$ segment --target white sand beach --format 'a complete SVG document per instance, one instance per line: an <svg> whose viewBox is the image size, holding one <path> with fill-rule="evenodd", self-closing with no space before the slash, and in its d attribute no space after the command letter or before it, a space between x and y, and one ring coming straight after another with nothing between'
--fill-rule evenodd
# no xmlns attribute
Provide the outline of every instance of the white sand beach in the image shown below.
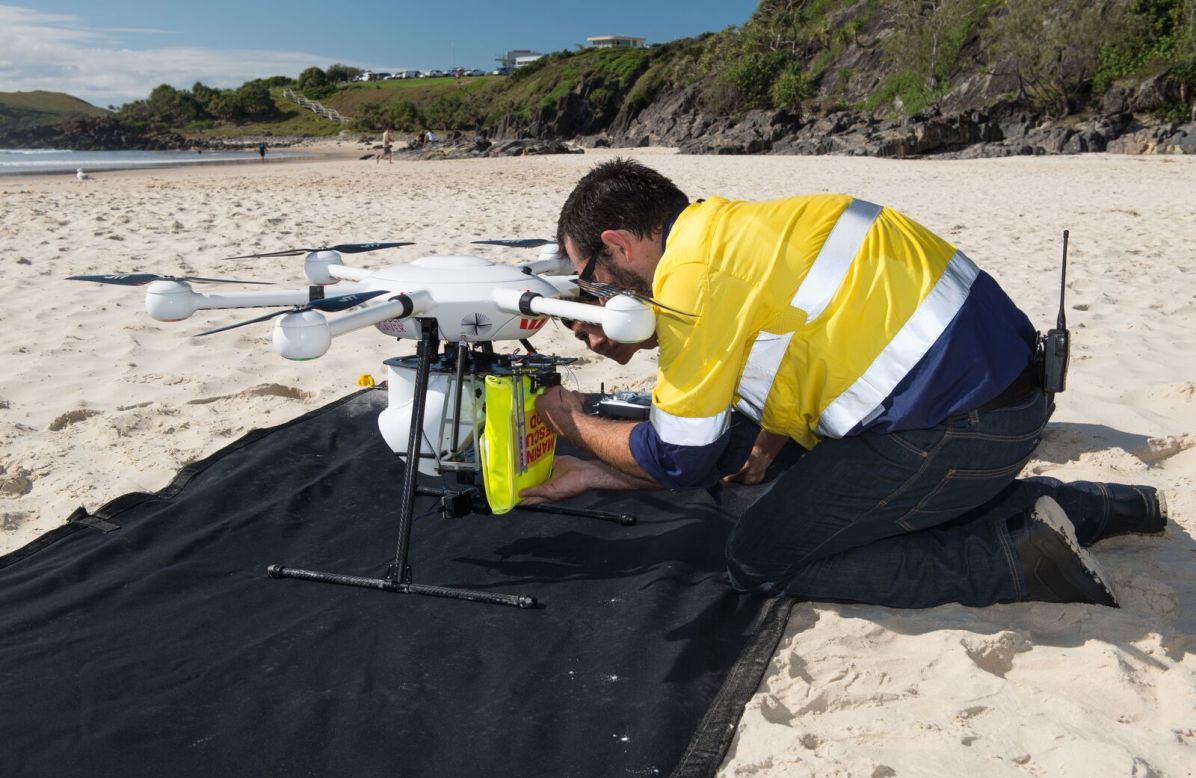
<svg viewBox="0 0 1196 778"><path fill-rule="evenodd" d="M1166 491L1172 522L1164 537L1111 539L1093 548L1117 588L1123 607L1033 604L903 611L867 606L799 604L761 687L747 708L722 773L729 776L883 776L898 775L1179 776L1196 774L1196 268L1196 158L1099 155L958 161L814 157L696 157L645 148L628 152L669 175L690 195L761 199L806 192L844 192L898 208L953 242L996 278L1041 329L1054 325L1062 230L1071 230L1067 316L1074 342L1069 386L1028 473L1149 484ZM388 264L436 253L471 253L512 263L535 255L467 244L482 237L552 237L560 204L583 171L615 151L593 151L583 155L386 164L350 159L95 174L91 177L0 178L0 289L0 555L59 525L80 504L92 509L126 492L160 490L178 469L213 452L252 429L281 423L354 390L360 374L383 380L382 359L411 351L370 328L341 338L319 361L287 362L273 353L268 323L198 340L193 334L256 312L202 312L176 325L154 322L143 311L144 290L66 281L72 274L141 272L246 278L302 288L301 258L219 261L222 256L338 242L413 240L417 246L354 258L354 264ZM582 357L568 382L584 390L651 387L656 363L642 352L626 368L590 355L561 326L550 324L534 340L541 351Z"/></svg>

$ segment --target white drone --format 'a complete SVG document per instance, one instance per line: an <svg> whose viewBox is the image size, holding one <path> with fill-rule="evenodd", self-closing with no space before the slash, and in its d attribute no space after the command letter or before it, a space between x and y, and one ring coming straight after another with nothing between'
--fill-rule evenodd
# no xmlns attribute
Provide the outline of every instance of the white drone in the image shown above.
<svg viewBox="0 0 1196 778"><path fill-rule="evenodd" d="M418 330L407 319L435 318L442 341L485 342L526 339L542 327L547 315L601 325L607 337L618 342L639 342L652 336L656 320L644 298L617 289L598 290L608 301L600 307L559 299L578 295L576 276L554 242L530 240L476 242L521 247L542 247L537 260L520 265L498 264L476 256L425 256L408 263L374 270L343 265L341 254L412 245L408 243L344 244L321 249L298 249L228 258L232 260L305 254L304 273L310 285L308 289L206 294L195 292L190 283L262 283L190 276L163 276L147 274L73 276L69 279L121 285L148 285L145 308L152 318L166 322L180 321L200 310L236 308L294 306L288 310L198 333L204 336L277 317L272 340L278 353L289 360L310 360L326 354L333 338L372 325L390 337L418 338ZM323 288L343 282L336 296L325 297ZM329 321L324 314L359 309Z"/></svg>
<svg viewBox="0 0 1196 778"><path fill-rule="evenodd" d="M379 427L389 447L418 466L405 468L396 555L383 578L368 578L270 565L269 575L525 607L536 603L529 597L413 583L407 561L414 501L417 473L477 472L475 451L481 406L476 380L491 373L514 375L521 393L524 376L547 383L563 360L540 356L494 355L493 341L525 341L541 329L549 316L600 325L608 339L633 344L650 338L657 324L653 307L665 307L650 298L605 284L580 280L554 241L530 239L476 242L520 248L541 248L537 259L521 265L498 264L473 255L428 256L374 270L344 265L342 255L413 245L405 242L343 244L313 249L304 248L227 258L242 259L304 255L304 273L309 284L307 289L206 294L193 291L192 283L263 283L191 276L144 274L71 276L75 280L130 286L148 285L145 308L156 321L180 321L200 310L261 307L288 308L198 333L209 335L274 318L273 346L285 359L310 360L326 354L333 338L371 325L390 337L419 340L417 356L388 358L388 407L379 416ZM634 516L554 505L553 511L631 524ZM440 493L445 515L459 515L472 509L455 507L463 492ZM599 306L572 300L582 291L605 302ZM518 429L523 406L517 402L516 441L525 439ZM441 341L447 346L443 358L435 354ZM326 296L325 288L335 285L339 294Z"/></svg>
<svg viewBox="0 0 1196 778"><path fill-rule="evenodd" d="M178 322L201 310L260 307L291 307L255 318L207 330L198 335L210 335L274 318L273 346L286 359L305 361L325 355L335 337L370 326L393 338L420 339L420 320L434 320L439 340L446 343L475 344L506 340L525 341L541 329L549 315L599 325L609 339L624 343L645 341L655 331L655 316L647 298L603 285L578 281L569 262L560 253L556 243L540 239L482 241L478 243L520 248L540 248L537 259L521 265L498 264L473 255L425 256L409 262L372 270L344 265L342 255L413 245L405 242L346 244L317 249L295 249L227 258L231 260L304 255L304 273L310 286L305 289L202 294L193 290L192 283L255 283L230 279L148 274L73 276L69 279L121 285L148 285L145 301L146 311L157 321ZM412 365L387 360L390 407L380 416L379 425L388 444L397 453L407 449L406 427L414 394ZM424 433L441 444L440 451L458 450L465 442L454 435L446 440L443 426L451 412L436 405L434 396L429 401ZM577 296L582 286L606 300L602 307L566 299ZM445 397L452 378L433 375L433 392ZM472 410L466 397L464 428L457 432L470 435ZM421 462L421 470L430 473L442 471L439 456L434 463ZM326 288L336 285L337 295L325 295Z"/></svg>

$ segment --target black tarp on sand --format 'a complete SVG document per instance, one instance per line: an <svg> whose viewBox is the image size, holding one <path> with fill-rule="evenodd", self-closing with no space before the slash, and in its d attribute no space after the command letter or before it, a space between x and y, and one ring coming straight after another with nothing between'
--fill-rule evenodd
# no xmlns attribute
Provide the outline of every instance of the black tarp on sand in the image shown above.
<svg viewBox="0 0 1196 778"><path fill-rule="evenodd" d="M594 520L515 511L503 517L440 518L432 498L419 498L411 559L416 581L534 595L543 607L528 610L267 577L269 563L379 577L393 556L401 465L383 444L374 419L385 403L385 392L365 390L280 427L256 432L183 471L159 494L128 494L0 559L0 770L4 775L633 776L711 774L718 767L746 699L754 691L783 628L789 603L735 595L723 576L722 549L731 521L704 495L591 495L577 504L638 514L640 525L629 528Z"/></svg>

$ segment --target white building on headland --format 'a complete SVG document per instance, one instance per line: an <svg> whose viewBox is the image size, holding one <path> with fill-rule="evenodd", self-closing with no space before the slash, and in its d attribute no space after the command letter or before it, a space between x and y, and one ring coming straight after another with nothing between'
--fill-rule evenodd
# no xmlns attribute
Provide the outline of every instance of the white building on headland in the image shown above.
<svg viewBox="0 0 1196 778"><path fill-rule="evenodd" d="M504 55L497 57L496 61L499 65L499 69L508 72L534 61L544 55L538 51L523 49L508 50Z"/></svg>
<svg viewBox="0 0 1196 778"><path fill-rule="evenodd" d="M618 49L629 48L644 48L646 39L641 37L635 37L612 35L599 36L586 37L591 48L614 48Z"/></svg>

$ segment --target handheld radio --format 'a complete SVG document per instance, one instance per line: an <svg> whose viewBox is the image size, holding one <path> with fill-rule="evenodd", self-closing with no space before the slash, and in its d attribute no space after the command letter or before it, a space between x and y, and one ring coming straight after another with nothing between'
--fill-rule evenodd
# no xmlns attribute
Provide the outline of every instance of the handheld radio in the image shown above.
<svg viewBox="0 0 1196 778"><path fill-rule="evenodd" d="M1054 394L1064 391L1069 363L1070 339L1065 320L1064 300L1066 280L1066 263L1069 231L1063 230L1063 248L1060 299L1060 304L1056 328L1049 330L1044 336L1040 334L1038 347L1041 370L1042 388L1045 393Z"/></svg>

